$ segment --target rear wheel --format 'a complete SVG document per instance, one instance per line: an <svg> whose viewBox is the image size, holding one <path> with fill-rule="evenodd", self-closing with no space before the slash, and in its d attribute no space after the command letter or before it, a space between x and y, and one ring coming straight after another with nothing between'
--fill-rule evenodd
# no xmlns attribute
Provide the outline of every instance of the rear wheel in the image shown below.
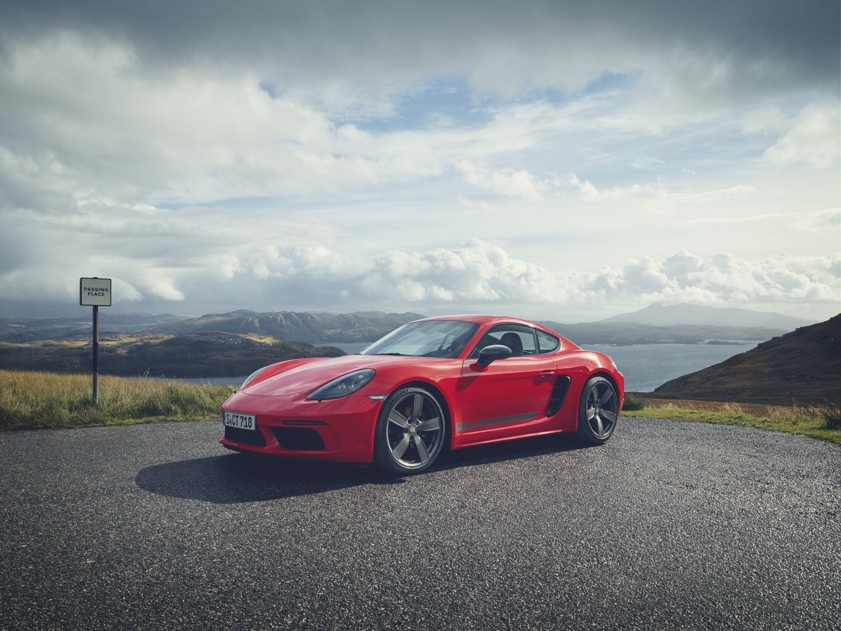
<svg viewBox="0 0 841 631"><path fill-rule="evenodd" d="M387 471L404 475L423 471L434 463L444 448L447 431L447 420L443 409L438 400L429 390L419 387L408 387L397 390L387 398L379 415L375 435L374 459L376 464Z"/></svg>
<svg viewBox="0 0 841 631"><path fill-rule="evenodd" d="M579 414L577 435L582 442L593 445L602 444L610 438L615 428L619 414L619 402L616 390L612 383L604 377L592 377L584 386L579 406Z"/></svg>

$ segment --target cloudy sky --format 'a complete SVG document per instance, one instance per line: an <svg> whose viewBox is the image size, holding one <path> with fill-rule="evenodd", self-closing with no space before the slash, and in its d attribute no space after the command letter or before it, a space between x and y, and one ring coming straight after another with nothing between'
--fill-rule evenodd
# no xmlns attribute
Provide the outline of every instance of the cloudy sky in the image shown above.
<svg viewBox="0 0 841 631"><path fill-rule="evenodd" d="M599 319L657 302L752 308L822 320L841 312L841 85L838 0L574 1L561 0L351 1L84 0L0 0L0 317L78 314L80 276L113 278L114 310L195 315L238 309L330 311L494 312L572 322Z"/></svg>

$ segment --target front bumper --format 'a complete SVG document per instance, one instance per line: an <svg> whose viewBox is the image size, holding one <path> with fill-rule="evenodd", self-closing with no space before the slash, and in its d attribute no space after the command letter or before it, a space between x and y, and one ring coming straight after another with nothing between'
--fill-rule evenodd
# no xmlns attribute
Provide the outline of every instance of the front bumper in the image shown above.
<svg viewBox="0 0 841 631"><path fill-rule="evenodd" d="M225 435L218 441L224 446L233 450L317 460L360 463L373 461L374 432L382 401L360 394L353 394L340 399L320 401L309 401L294 397L249 395L238 391L223 404L222 411L256 415L256 430L248 430L225 427Z"/></svg>

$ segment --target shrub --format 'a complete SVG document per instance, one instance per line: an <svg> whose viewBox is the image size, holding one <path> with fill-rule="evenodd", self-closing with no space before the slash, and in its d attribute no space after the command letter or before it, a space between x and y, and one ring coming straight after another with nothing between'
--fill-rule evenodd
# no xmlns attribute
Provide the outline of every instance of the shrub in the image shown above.
<svg viewBox="0 0 841 631"><path fill-rule="evenodd" d="M826 428L829 429L836 430L841 429L841 404L836 403L826 405L823 409L822 415L826 423Z"/></svg>
<svg viewBox="0 0 841 631"><path fill-rule="evenodd" d="M624 399L623 410L633 411L636 410L640 410L644 408L646 404L646 400L644 396L638 393L626 393Z"/></svg>

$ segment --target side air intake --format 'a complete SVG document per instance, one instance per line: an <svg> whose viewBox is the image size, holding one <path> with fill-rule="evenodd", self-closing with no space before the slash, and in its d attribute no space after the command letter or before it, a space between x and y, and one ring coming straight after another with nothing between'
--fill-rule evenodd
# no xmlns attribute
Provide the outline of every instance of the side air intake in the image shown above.
<svg viewBox="0 0 841 631"><path fill-rule="evenodd" d="M569 376L559 376L557 379L552 392L547 410L547 417L553 416L555 414L560 410L562 406L570 386L571 380Z"/></svg>

